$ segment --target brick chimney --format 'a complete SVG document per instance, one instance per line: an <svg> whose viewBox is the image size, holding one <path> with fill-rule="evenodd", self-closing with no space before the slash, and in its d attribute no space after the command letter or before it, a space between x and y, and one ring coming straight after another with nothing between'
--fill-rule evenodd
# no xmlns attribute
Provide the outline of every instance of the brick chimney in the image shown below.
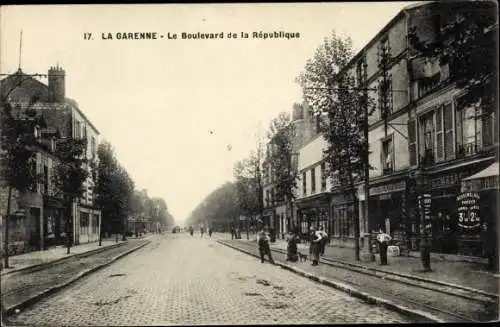
<svg viewBox="0 0 500 327"><path fill-rule="evenodd" d="M49 97L49 101L54 102L64 102L65 96L65 71L58 66L54 67L50 67L48 74L48 83Z"/></svg>

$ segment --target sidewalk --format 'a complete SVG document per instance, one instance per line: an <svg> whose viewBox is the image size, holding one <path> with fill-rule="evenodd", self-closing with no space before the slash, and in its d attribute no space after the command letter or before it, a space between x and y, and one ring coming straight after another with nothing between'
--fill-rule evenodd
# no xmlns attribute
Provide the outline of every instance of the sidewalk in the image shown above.
<svg viewBox="0 0 500 327"><path fill-rule="evenodd" d="M67 248L63 245L54 247L47 250L39 251L35 251L9 257L9 268L1 270L1 276L18 271L27 269L63 260L77 255L81 255L89 252L114 246L118 244L124 243L120 236L117 244L115 237L113 237L102 239L102 244L100 247L98 241L94 242L76 245L70 248L70 254L67 254ZM141 239L147 239L153 236L153 234L148 234ZM135 237L130 238L135 240Z"/></svg>
<svg viewBox="0 0 500 327"><path fill-rule="evenodd" d="M354 249L330 246L326 246L324 258L327 259L341 261L383 271L408 275L415 278L423 278L451 284L460 285L490 293L498 294L500 281L499 276L485 270L484 265L475 263L447 261L431 259L431 272L422 272L422 267L420 258L402 256L388 257L388 265L382 266L379 264L380 260L379 255L375 253L375 262L357 261L354 260ZM285 240L278 239L276 242L271 244L272 248L280 249L286 251L287 245ZM299 251L309 253L309 244L298 244Z"/></svg>

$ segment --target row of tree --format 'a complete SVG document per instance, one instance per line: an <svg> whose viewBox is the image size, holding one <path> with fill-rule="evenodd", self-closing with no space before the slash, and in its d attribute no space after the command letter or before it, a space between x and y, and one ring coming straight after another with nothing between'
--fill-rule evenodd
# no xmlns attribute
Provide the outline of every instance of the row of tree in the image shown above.
<svg viewBox="0 0 500 327"><path fill-rule="evenodd" d="M164 200L160 198L149 198L146 189L140 192L135 190L134 183L127 171L116 159L112 146L107 141L98 146L98 158L88 158L86 154L87 138L62 137L57 133L52 135L55 147L48 146L40 132L48 126L43 114L34 108L38 100L38 96L34 94L27 103L17 103L10 100L10 93L34 76L18 74L14 84L7 91L2 87L0 103L1 157L0 163L2 178L2 187L7 187L7 200L4 227L4 266L8 268L9 230L9 217L13 214L12 205L17 195L36 190L33 186L45 182L43 174L36 173L36 154L43 146L48 151L54 151L55 158L52 175L51 186L52 196L59 199L64 208L66 242L68 254L72 243L72 204L83 196L86 188L85 182L90 176L94 185L94 204L102 213L102 224L101 235L123 233L124 239L127 232L127 218L132 216L169 226L173 225L173 219Z"/></svg>
<svg viewBox="0 0 500 327"><path fill-rule="evenodd" d="M136 227L143 228L137 225L128 227L127 222L129 217L136 221L143 221L148 220L154 224L158 223L164 226L173 226L174 222L173 216L169 213L167 205L162 198L149 197L146 190L139 191L135 189L135 185L132 179L126 170L118 161L115 156L113 148L109 142L102 142L98 148L98 165L96 171L95 180L96 204L101 210L102 218L102 229L103 233L110 234L123 233L123 237L129 232L135 232Z"/></svg>
<svg viewBox="0 0 500 327"><path fill-rule="evenodd" d="M374 111L376 104L375 99L369 92L366 76L362 76L358 83L355 75L345 70L355 54L350 37L344 38L333 32L317 49L312 59L308 60L297 81L302 88L304 101L311 107L314 116L320 116L320 129L327 143L324 156L328 178L338 181L338 187L352 199L355 208L360 208L356 185L368 182L369 163L368 118ZM435 40L424 40L424 35L418 35L416 27L409 27L408 40L413 58L438 59L441 65L450 65L450 75L447 83L454 84L468 92L460 106L474 105L482 107L486 113L497 110L498 102L497 94L498 88L497 61L498 24L493 3L485 3L482 8L456 10L451 18L440 27ZM268 137L272 150L264 161L263 143L259 138L256 150L235 165L234 170L235 182L226 184L211 195L193 213L193 222L199 217L210 220L214 216L206 212L204 208L216 208L217 219L231 222L239 214L254 216L263 212L263 167L270 166L278 199L284 200L289 210L295 195L297 171L293 164L293 128L285 112L271 122ZM392 89L385 79L380 85L378 102L383 117L386 117L387 95ZM353 219L356 243L355 256L359 261L359 211ZM382 57L378 64L381 71L394 61L389 52L382 49ZM221 196L225 193L231 194L231 201ZM220 216L226 213L231 213L224 217Z"/></svg>

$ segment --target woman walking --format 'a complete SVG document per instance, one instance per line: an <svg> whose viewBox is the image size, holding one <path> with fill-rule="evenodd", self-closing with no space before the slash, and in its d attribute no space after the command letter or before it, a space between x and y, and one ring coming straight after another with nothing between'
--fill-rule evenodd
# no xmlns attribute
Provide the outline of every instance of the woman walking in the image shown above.
<svg viewBox="0 0 500 327"><path fill-rule="evenodd" d="M299 240L299 233L298 228L294 228L290 234L288 235L287 252L287 257L286 261L289 261L294 262L298 261L298 249L297 244Z"/></svg>
<svg viewBox="0 0 500 327"><path fill-rule="evenodd" d="M312 266L316 266L319 264L319 260L321 248L322 234L316 230L314 226L311 226L310 240L310 254L312 258Z"/></svg>

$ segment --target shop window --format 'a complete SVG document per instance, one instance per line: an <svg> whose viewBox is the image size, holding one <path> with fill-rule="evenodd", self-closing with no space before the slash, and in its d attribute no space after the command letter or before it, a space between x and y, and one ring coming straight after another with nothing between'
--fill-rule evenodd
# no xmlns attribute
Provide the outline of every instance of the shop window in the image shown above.
<svg viewBox="0 0 500 327"><path fill-rule="evenodd" d="M483 147L486 147L491 146L496 143L498 143L498 126L496 122L495 116L495 112L490 112L492 113L487 113L482 116L482 124L483 134L482 143Z"/></svg>
<svg viewBox="0 0 500 327"><path fill-rule="evenodd" d="M316 184L315 167L311 169L311 194L314 194L316 191Z"/></svg>
<svg viewBox="0 0 500 327"><path fill-rule="evenodd" d="M87 213L83 213L83 211L80 215L80 227L88 227L89 225L89 215Z"/></svg>
<svg viewBox="0 0 500 327"><path fill-rule="evenodd" d="M383 174L388 174L393 172L394 170L394 147L392 134L390 137L384 140L382 140L382 149L381 153L382 157L381 156L383 170Z"/></svg>
<svg viewBox="0 0 500 327"><path fill-rule="evenodd" d="M457 107L456 132L457 130L457 156L462 157L470 156L476 154L481 145L482 135L482 127L481 110L472 105L462 105L459 98L456 103Z"/></svg>

